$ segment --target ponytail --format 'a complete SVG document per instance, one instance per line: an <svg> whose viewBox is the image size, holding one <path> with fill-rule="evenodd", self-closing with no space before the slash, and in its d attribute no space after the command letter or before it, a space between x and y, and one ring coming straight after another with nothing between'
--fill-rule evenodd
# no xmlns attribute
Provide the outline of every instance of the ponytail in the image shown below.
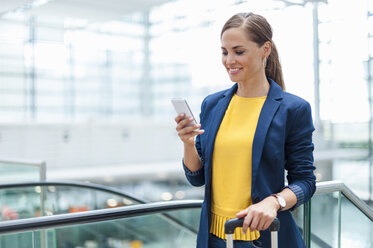
<svg viewBox="0 0 373 248"><path fill-rule="evenodd" d="M270 55L268 56L266 65L265 70L265 72L266 76L272 79L284 90L285 90L285 85L283 79L282 68L280 63L278 54L277 49L274 43L272 41L272 46Z"/></svg>

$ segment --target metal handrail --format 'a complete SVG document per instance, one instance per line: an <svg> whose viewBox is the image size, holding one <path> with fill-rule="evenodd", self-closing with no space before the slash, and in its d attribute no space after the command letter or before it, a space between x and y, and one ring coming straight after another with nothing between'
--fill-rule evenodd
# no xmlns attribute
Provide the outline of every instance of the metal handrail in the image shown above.
<svg viewBox="0 0 373 248"><path fill-rule="evenodd" d="M40 166L38 165L42 164L46 162L43 160L29 160L31 159L25 160L19 159L5 158L1 157L0 159L0 163L15 164L27 165L34 166Z"/></svg>
<svg viewBox="0 0 373 248"><path fill-rule="evenodd" d="M318 182L316 185L316 190L315 195L328 194L326 193L340 192L356 207L363 213L372 221L373 221L373 210L362 200L346 186L343 182L339 181L327 181L325 182Z"/></svg>
<svg viewBox="0 0 373 248"><path fill-rule="evenodd" d="M83 223L89 223L122 218L152 214L162 213L165 216L167 211L176 210L197 208L201 208L202 202L201 200L184 200L182 201L176 201L149 203L144 204L107 209L95 210L77 213L62 214L58 215L33 218L0 222L0 234L48 228L78 224ZM363 201L358 197L343 183L339 181L331 181L327 182L318 182L316 185L317 189L316 190L315 195L327 194L328 193L339 192L344 195L347 199L371 220L373 220L373 210ZM80 183L68 183L64 182L63 185L80 185ZM185 226L172 220L175 224L185 228ZM46 185L53 182L38 182ZM5 186L0 184L0 188ZM31 185L36 183L27 183Z"/></svg>
<svg viewBox="0 0 373 248"><path fill-rule="evenodd" d="M55 215L51 216L35 217L26 219L14 220L0 222L0 234L7 234L15 232L27 231L58 227L72 225L83 224L118 219L154 214L162 213L175 210L181 210L201 208L202 200L181 200L177 201L161 202L148 203L137 205L127 206L108 209L104 209L73 213Z"/></svg>
<svg viewBox="0 0 373 248"><path fill-rule="evenodd" d="M0 158L0 163L18 165L22 165L39 167L39 172L40 180L46 180L46 162L43 160L29 160L31 159L25 160L20 159L4 158Z"/></svg>

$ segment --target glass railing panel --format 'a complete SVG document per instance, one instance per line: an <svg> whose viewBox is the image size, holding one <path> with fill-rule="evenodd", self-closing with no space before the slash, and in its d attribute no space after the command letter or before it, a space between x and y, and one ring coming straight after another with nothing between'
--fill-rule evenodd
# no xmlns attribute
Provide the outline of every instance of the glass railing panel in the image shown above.
<svg viewBox="0 0 373 248"><path fill-rule="evenodd" d="M326 193L328 194L314 195L311 201L311 248L326 247L338 247L338 201L339 193Z"/></svg>
<svg viewBox="0 0 373 248"><path fill-rule="evenodd" d="M188 227L196 232L198 231L200 219L200 215L201 209L188 209L190 210L177 211L173 211L167 214L170 216L174 218L179 220L182 224Z"/></svg>
<svg viewBox="0 0 373 248"><path fill-rule="evenodd" d="M43 247L42 241L45 247L69 247L73 248L84 247L92 247L153 248L186 248L195 247L196 241L196 234L168 220L159 214L151 214L141 216L84 224L41 230L35 230L35 239L36 247ZM182 216L190 214L190 210L178 210L177 213L167 212L175 216L177 215ZM0 238L8 241L23 233L14 235L2 235ZM24 242L30 245L30 240L24 240ZM185 215L184 211L189 212ZM25 245L23 242L21 245Z"/></svg>
<svg viewBox="0 0 373 248"><path fill-rule="evenodd" d="M45 180L46 174L45 167L45 163L41 161L17 161L2 159L0 157L0 183L8 183L26 181L36 181Z"/></svg>
<svg viewBox="0 0 373 248"><path fill-rule="evenodd" d="M12 247L23 248L28 248L32 247L33 241L33 232L23 232L25 233L20 233L5 235L0 235L0 248L8 248Z"/></svg>
<svg viewBox="0 0 373 248"><path fill-rule="evenodd" d="M341 247L344 248L354 247L365 248L369 248L373 247L373 222L365 215L345 197L342 194L341 207Z"/></svg>
<svg viewBox="0 0 373 248"><path fill-rule="evenodd" d="M137 203L132 200L119 195L118 195L87 188L83 188L62 186L34 186L30 187L20 187L7 189L0 189L0 200L1 220L20 219L47 215L51 215L84 211L108 208L132 205Z"/></svg>
<svg viewBox="0 0 373 248"><path fill-rule="evenodd" d="M303 212L304 208L303 207L299 207L297 208L293 211L292 212L294 218L296 223L300 230L303 236L303 228L304 230L303 224L304 216Z"/></svg>

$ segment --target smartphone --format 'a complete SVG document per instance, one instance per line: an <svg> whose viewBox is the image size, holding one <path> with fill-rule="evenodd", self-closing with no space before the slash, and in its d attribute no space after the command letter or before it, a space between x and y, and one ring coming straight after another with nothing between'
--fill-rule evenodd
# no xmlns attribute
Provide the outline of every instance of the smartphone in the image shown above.
<svg viewBox="0 0 373 248"><path fill-rule="evenodd" d="M176 110L177 114L181 114L183 113L185 114L185 118L183 119L193 117L193 121L188 124L187 126L192 126L196 124L197 124L197 122L193 115L193 114L185 98L172 98L171 101L173 105L175 110Z"/></svg>

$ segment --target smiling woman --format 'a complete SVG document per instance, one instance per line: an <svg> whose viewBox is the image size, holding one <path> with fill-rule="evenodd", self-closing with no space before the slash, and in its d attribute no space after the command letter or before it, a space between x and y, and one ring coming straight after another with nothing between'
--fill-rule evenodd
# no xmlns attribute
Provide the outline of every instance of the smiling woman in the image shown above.
<svg viewBox="0 0 373 248"><path fill-rule="evenodd" d="M231 52L237 55L232 59L236 59L242 55L248 54L243 58L246 58L246 65L250 60L250 66L252 69L254 74L259 75L261 66L265 68L265 75L271 78L284 89L285 87L283 80L282 71L276 47L272 39L272 29L268 22L260 15L253 15L251 12L246 14L242 14L239 18L232 17L224 26L221 33L221 38L223 54L223 64L226 68L228 63L234 63L228 65L233 68L235 60L231 61L227 60L228 51L229 47L225 48L224 44L228 42L231 46ZM247 74L247 78L251 78L251 76ZM250 21L247 20L250 15ZM236 82L238 81L232 80L232 81Z"/></svg>
<svg viewBox="0 0 373 248"><path fill-rule="evenodd" d="M266 42L263 46L259 47L255 42L249 40L243 28L239 27L229 29L222 34L222 62L228 73L231 81L236 82L240 85L239 89L237 91L237 95L250 97L265 96L268 90L269 86L266 80L261 80L263 83L263 88L258 92L258 95L252 95L257 92L250 89L245 90L244 86L252 86L257 87L261 85L249 82L255 80L255 81L266 78L264 77L262 68L263 68L267 57L270 52L271 46L271 42Z"/></svg>
<svg viewBox="0 0 373 248"><path fill-rule="evenodd" d="M241 13L233 16L224 24L221 35L222 63L234 85L229 89L207 96L202 103L199 125L187 126L191 121L182 115L176 117L178 135L184 144L184 155L183 164L186 176L190 183L195 186L205 185L205 201L202 207L200 225L197 241L197 247L224 248L225 244L224 224L228 219L237 217L244 218L243 229L238 228L233 235L237 247L270 247L268 227L277 215L283 227L279 237L280 247L305 247L300 233L289 211L309 200L315 191L315 178L314 174L312 133L314 129L312 122L310 105L303 99L283 91L284 85L281 68L275 46L272 40L272 29L264 17L251 13ZM288 186L285 187L284 179L285 169L288 173Z"/></svg>

